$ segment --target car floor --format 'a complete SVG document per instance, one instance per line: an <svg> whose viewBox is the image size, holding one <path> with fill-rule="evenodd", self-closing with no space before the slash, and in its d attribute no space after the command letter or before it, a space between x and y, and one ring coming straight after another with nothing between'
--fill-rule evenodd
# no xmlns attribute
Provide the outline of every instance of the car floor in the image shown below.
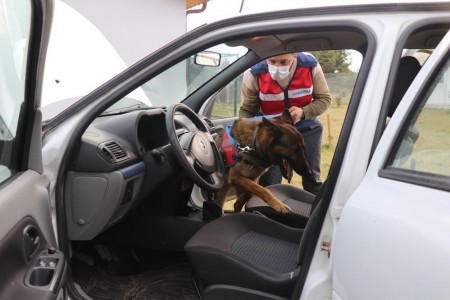
<svg viewBox="0 0 450 300"><path fill-rule="evenodd" d="M95 299L200 299L192 278L193 271L187 262L184 253L146 250L147 249L130 249L123 247L118 248L90 242L80 242L73 245L74 253L71 260L72 275L74 280L88 296Z"/></svg>

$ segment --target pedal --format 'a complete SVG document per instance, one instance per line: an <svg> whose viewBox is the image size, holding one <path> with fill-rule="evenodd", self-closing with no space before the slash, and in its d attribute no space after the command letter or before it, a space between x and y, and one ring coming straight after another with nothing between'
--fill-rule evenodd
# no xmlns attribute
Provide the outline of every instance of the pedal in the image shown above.
<svg viewBox="0 0 450 300"><path fill-rule="evenodd" d="M113 260L113 258L111 254L108 249L104 246L100 244L95 244L95 248L98 254L100 255L101 259L109 262Z"/></svg>
<svg viewBox="0 0 450 300"><path fill-rule="evenodd" d="M92 267L93 266L95 265L95 261L93 257L88 254L84 252L80 252L76 254L76 258L87 265Z"/></svg>

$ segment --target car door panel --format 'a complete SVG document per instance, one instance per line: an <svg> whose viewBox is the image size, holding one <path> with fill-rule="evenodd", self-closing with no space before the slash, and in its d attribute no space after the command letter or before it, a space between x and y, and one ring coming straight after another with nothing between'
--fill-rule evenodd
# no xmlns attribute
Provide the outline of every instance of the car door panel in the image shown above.
<svg viewBox="0 0 450 300"><path fill-rule="evenodd" d="M0 260L4 270L0 276L0 299L54 299L64 280L66 270L64 255L55 249L56 245L51 222L47 187L48 181L45 176L30 170L19 175L8 183L1 189L0 198L0 208L2 215L0 222Z"/></svg>
<svg viewBox="0 0 450 300"><path fill-rule="evenodd" d="M333 292L336 299L448 299L450 295L450 287L446 282L450 275L450 263L448 259L450 223L449 224L450 206L448 187L448 177L432 174L416 174L414 164L404 169L403 176L398 176L392 172L387 176L390 170L386 166L386 161L397 147L410 122L416 122L415 111L421 112L430 94L429 90L439 85L440 67L448 63L450 50L450 34L448 33L439 46L430 57L410 87L392 118L375 152L363 181L347 202L341 214L334 244ZM421 181L405 178L411 169L411 177L426 178ZM419 131L419 135L426 136L430 131ZM445 166L449 163L444 157L440 164ZM435 184L445 182L441 187Z"/></svg>
<svg viewBox="0 0 450 300"><path fill-rule="evenodd" d="M335 269L337 274L334 281L335 289L343 299L448 299L450 289L444 282L450 275L450 263L447 257L450 243L447 237L450 229L448 218L450 211L450 204L448 200L448 193L407 184L381 178L368 178L353 196L343 212L339 230L340 232L336 245ZM445 286L447 298L442 293ZM377 185L377 190L373 191L373 185Z"/></svg>
<svg viewBox="0 0 450 300"><path fill-rule="evenodd" d="M43 174L41 116L39 109L40 93L45 57L46 42L49 34L53 0L27 1L4 0L1 5L0 18L4 31L0 41L2 48L1 64L7 66L1 69L1 83L2 91L0 117L5 121L1 131L10 130L7 136L0 136L0 162L1 166L0 175L0 262L2 269L0 276L0 299L55 299L62 296L61 289L66 277L66 262L63 253L58 250L52 223L49 189L50 179Z"/></svg>

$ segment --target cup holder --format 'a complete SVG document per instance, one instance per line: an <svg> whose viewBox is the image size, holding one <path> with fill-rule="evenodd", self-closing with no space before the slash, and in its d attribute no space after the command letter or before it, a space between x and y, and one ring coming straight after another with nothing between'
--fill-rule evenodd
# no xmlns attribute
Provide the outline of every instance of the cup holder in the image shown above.
<svg viewBox="0 0 450 300"><path fill-rule="evenodd" d="M46 286L50 284L53 277L55 271L54 269L42 268L37 268L32 271L29 280L30 285L39 287Z"/></svg>

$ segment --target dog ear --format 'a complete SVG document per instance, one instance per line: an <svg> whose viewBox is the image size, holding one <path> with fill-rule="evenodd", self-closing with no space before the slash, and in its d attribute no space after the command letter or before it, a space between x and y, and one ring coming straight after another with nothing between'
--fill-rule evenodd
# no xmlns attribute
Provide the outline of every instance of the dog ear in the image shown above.
<svg viewBox="0 0 450 300"><path fill-rule="evenodd" d="M283 121L284 122L291 125L294 125L294 122L292 117L288 109L284 109L283 113L282 114L281 118Z"/></svg>
<svg viewBox="0 0 450 300"><path fill-rule="evenodd" d="M273 137L277 137L280 133L280 130L277 125L272 122L264 117L263 116L262 121L263 125L267 128Z"/></svg>

